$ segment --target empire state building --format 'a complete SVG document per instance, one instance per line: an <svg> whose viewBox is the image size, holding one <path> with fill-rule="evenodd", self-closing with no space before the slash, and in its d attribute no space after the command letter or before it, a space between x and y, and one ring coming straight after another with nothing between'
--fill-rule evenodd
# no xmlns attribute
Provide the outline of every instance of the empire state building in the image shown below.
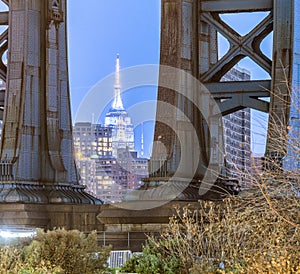
<svg viewBox="0 0 300 274"><path fill-rule="evenodd" d="M117 55L116 64L115 80L114 91L114 99L112 105L110 109L106 115L104 125L112 128L112 156L117 157L118 150L122 148L124 149L128 148L129 151L134 151L134 137L133 124L131 123L131 119L128 114L123 105L121 96L120 73L120 66L119 55Z"/></svg>

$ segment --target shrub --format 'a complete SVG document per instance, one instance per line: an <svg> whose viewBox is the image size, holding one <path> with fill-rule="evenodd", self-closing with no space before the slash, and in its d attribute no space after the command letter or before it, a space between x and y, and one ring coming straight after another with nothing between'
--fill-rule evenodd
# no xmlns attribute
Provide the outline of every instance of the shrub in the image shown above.
<svg viewBox="0 0 300 274"><path fill-rule="evenodd" d="M56 229L56 230L44 232L43 230L39 230L36 236L29 242L28 240L20 244L0 247L0 273L11 274L62 274L79 274L107 273L107 268L106 263L109 256L110 247L103 247L99 248L97 245L96 233L94 232L86 236L82 233L76 230L69 231L62 229Z"/></svg>
<svg viewBox="0 0 300 274"><path fill-rule="evenodd" d="M166 230L157 238L150 238L143 250L142 256L134 258L124 266L131 264L131 268L126 271L135 271L139 273L270 273L300 273L300 231L297 223L300 213L299 208L300 204L295 204L296 200L285 199L281 196L274 196L270 195L268 203L259 192L248 192L247 197L230 197L221 202L200 201L196 206L187 205L185 208L176 208L176 216L172 217ZM270 209L269 202L272 204L272 209Z"/></svg>
<svg viewBox="0 0 300 274"><path fill-rule="evenodd" d="M42 264L49 264L53 266L60 267L66 274L97 273L102 273L107 268L106 263L109 256L110 248L103 247L99 248L97 245L96 233L94 232L86 236L82 233L76 230L69 231L62 229L58 229L46 232L39 230L30 245L24 248L25 262L30 264L31 266L36 267Z"/></svg>
<svg viewBox="0 0 300 274"><path fill-rule="evenodd" d="M29 263L24 262L24 254L22 249L19 244L18 246L4 246L0 248L0 273L11 274L37 274L35 273L44 274L62 274L64 273L61 268L53 266L49 263L45 264L43 261L39 266L32 267Z"/></svg>
<svg viewBox="0 0 300 274"><path fill-rule="evenodd" d="M180 261L176 258L171 255L173 254L166 254L167 251L164 246L157 243L153 238L149 238L141 254L135 254L131 259L127 260L123 267L122 266L121 271L126 272L133 272L147 274L159 273L162 274L171 274L176 273L177 269L180 268Z"/></svg>

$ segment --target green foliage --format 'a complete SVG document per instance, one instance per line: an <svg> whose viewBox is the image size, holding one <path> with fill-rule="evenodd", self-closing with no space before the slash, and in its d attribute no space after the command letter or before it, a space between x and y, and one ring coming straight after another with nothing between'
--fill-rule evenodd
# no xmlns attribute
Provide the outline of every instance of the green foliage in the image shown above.
<svg viewBox="0 0 300 274"><path fill-rule="evenodd" d="M22 248L18 245L17 247L6 246L0 247L0 273L11 274L48 274L63 274L64 272L58 267L54 267L48 263L47 265L42 261L41 265L34 267L24 261L24 254Z"/></svg>
<svg viewBox="0 0 300 274"><path fill-rule="evenodd" d="M140 259L145 255L139 254L134 254L131 258L127 260L125 264L121 267L121 272L136 272L136 268L139 263Z"/></svg>
<svg viewBox="0 0 300 274"><path fill-rule="evenodd" d="M21 258L22 254L20 250L13 247L2 246L4 247L0 247L0 273L13 273L12 271L17 268L18 268L21 263Z"/></svg>
<svg viewBox="0 0 300 274"><path fill-rule="evenodd" d="M24 246L4 246L0 248L0 273L11 274L82 274L107 273L107 268L106 263L109 256L110 248L106 247L99 248L97 245L96 233L94 232L86 236L82 233L76 230L69 231L61 229L45 232L40 230L30 243Z"/></svg>
<svg viewBox="0 0 300 274"><path fill-rule="evenodd" d="M41 263L46 262L63 269L65 274L97 273L101 273L105 268L110 249L108 248L99 248L97 245L96 233L94 232L86 236L82 233L76 230L69 231L62 229L59 229L45 232L40 229L30 245L24 249L25 261L29 263L33 266L39 266Z"/></svg>
<svg viewBox="0 0 300 274"><path fill-rule="evenodd" d="M159 273L162 274L169 274L180 273L177 269L180 269L180 262L178 259L167 253L169 251L165 250L165 245L158 244L153 238L149 238L146 245L143 249L143 253L134 256L126 262L122 269L123 272L133 272L147 274Z"/></svg>

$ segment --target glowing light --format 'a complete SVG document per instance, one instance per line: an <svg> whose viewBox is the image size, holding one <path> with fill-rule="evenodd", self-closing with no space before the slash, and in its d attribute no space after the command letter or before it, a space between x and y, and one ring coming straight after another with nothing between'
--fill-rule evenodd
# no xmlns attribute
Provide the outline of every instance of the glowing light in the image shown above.
<svg viewBox="0 0 300 274"><path fill-rule="evenodd" d="M22 229L18 230L0 230L0 237L5 238L21 238L32 237L36 235L36 229Z"/></svg>

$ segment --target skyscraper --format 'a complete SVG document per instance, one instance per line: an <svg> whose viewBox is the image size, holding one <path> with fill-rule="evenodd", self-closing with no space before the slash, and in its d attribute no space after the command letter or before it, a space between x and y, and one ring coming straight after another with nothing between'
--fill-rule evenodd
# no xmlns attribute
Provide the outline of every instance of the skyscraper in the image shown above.
<svg viewBox="0 0 300 274"><path fill-rule="evenodd" d="M251 164L251 153L250 130L250 125L251 113L249 108L245 108L223 117L224 133L224 139L226 158L227 176L231 177L236 178L243 182L247 181L245 175L250 172ZM245 69L235 66L222 78L222 81L233 81L250 80L251 75L249 71Z"/></svg>
<svg viewBox="0 0 300 274"><path fill-rule="evenodd" d="M106 115L104 125L112 128L112 155L117 158L118 149L122 148L125 149L128 147L129 151L134 151L134 137L133 124L131 123L131 119L128 114L123 105L121 96L120 73L120 66L119 55L117 55L116 64L115 80L114 91L114 99L112 105L110 109Z"/></svg>
<svg viewBox="0 0 300 274"><path fill-rule="evenodd" d="M75 153L78 159L79 158L83 159L85 158L89 159L92 155L96 154L95 133L94 135L95 129L95 125L90 123L91 122L77 122L73 128L73 138Z"/></svg>
<svg viewBox="0 0 300 274"><path fill-rule="evenodd" d="M142 184L141 179L148 176L148 159L144 158L139 158L134 150L134 136L133 125L123 104L121 96L120 71L119 57L117 54L114 93L114 99L112 105L105 117L104 126L100 124L93 124L88 122L82 123L76 123L73 130L74 134L74 145L75 149L77 166L81 176L81 184L86 185L88 191L106 203L120 202L127 192L133 190ZM141 141L143 148L143 139Z"/></svg>
<svg viewBox="0 0 300 274"><path fill-rule="evenodd" d="M112 157L112 128L103 126L100 124L96 124L94 127L94 133L96 149L96 155L99 157Z"/></svg>
<svg viewBox="0 0 300 274"><path fill-rule="evenodd" d="M92 158L96 153L96 149L95 134L94 135L96 125L92 124L88 122L77 122L73 128L73 139L75 155L77 169L79 173L80 184L86 186L86 191L89 193L94 195L93 189L95 188L94 184L95 162Z"/></svg>

